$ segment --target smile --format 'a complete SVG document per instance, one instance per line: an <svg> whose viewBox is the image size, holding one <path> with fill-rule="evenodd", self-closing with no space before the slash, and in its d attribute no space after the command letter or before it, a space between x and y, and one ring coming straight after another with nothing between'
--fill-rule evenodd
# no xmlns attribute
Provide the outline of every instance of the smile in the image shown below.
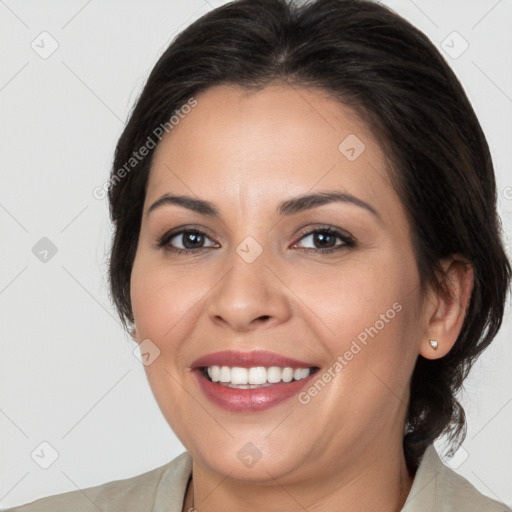
<svg viewBox="0 0 512 512"><path fill-rule="evenodd" d="M320 368L310 363L267 351L254 350L249 352L233 351L228 350L207 355L196 360L192 365L192 370L201 391L210 402L230 412L250 412L261 411L277 405L297 395Z"/></svg>
<svg viewBox="0 0 512 512"><path fill-rule="evenodd" d="M262 387L267 387L282 382L287 383L307 378L315 369L315 367L307 368L297 368L273 366L266 368L263 366L258 366L247 368L241 367L215 366L204 367L203 371L208 379L212 382L230 387L234 387L240 389L254 389Z"/></svg>

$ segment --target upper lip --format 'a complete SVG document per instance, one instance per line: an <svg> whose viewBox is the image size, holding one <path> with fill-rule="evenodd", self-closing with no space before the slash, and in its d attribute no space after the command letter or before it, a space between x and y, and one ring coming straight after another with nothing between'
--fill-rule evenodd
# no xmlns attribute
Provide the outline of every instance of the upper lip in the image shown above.
<svg viewBox="0 0 512 512"><path fill-rule="evenodd" d="M243 367L247 368L259 366L268 367L275 366L297 368L309 368L315 366L310 363L291 358L275 353L269 351L257 350L247 352L227 350L205 355L195 360L192 364L193 368L216 366Z"/></svg>

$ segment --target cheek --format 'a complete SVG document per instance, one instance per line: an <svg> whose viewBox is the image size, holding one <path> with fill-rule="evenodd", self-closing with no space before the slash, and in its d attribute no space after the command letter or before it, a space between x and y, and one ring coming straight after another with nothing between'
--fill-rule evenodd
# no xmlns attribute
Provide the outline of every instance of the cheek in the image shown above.
<svg viewBox="0 0 512 512"><path fill-rule="evenodd" d="M417 356L418 326L418 313L421 306L416 268L414 259L402 257L390 252L372 257L361 262L356 259L344 261L342 265L329 267L316 272L314 276L298 272L290 286L307 307L302 308L301 315L306 317L307 323L316 327L316 333L329 353L333 362L341 358L344 376L342 380L348 379L352 382L365 382L364 387L369 386L369 390L377 382L372 370L399 392L411 371Z"/></svg>
<svg viewBox="0 0 512 512"><path fill-rule="evenodd" d="M394 303L402 303L404 296L404 290L409 288L404 280L408 280L406 271L402 266L399 270L389 259L375 257L360 261L356 258L343 261L340 265L318 268L313 272L295 272L289 286L311 311L310 316L315 325L323 325L328 338L350 340L376 323L381 326L381 314L394 319L397 307L393 308Z"/></svg>
<svg viewBox="0 0 512 512"><path fill-rule="evenodd" d="M134 263L131 278L131 299L138 341L148 339L159 348L159 355L149 364L143 367L157 403L175 433L181 438L186 438L186 432L181 432L185 425L178 419L188 416L190 407L190 400L183 392L182 382L187 370L180 345L188 336L194 322L189 321L198 306L202 293L195 282L191 282L190 273L169 270L150 261L150 258L143 254L139 254Z"/></svg>
<svg viewBox="0 0 512 512"><path fill-rule="evenodd" d="M201 298L205 293L201 285L191 277L190 272L175 270L171 273L163 266L145 264L144 258L135 261L131 278L131 300L138 336L151 339L158 345L172 338L171 334L174 327L185 320L199 308L201 303Z"/></svg>

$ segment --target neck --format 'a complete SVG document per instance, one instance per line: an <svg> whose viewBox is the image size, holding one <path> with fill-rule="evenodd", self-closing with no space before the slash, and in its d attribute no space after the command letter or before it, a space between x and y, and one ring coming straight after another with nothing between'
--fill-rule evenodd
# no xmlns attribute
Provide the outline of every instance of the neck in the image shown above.
<svg viewBox="0 0 512 512"><path fill-rule="evenodd" d="M219 512L231 509L241 512L252 512L263 510L270 512L280 512L284 510L292 512L302 512L306 509L311 512L365 512L369 510L376 512L397 512L401 510L408 496L413 480L407 469L402 448L394 450L379 450L365 461L350 460L350 464L324 472L320 470L315 478L293 482L290 477L275 479L270 478L265 482L254 482L242 481L224 477L193 462L193 477L189 482L183 508L183 512Z"/></svg>

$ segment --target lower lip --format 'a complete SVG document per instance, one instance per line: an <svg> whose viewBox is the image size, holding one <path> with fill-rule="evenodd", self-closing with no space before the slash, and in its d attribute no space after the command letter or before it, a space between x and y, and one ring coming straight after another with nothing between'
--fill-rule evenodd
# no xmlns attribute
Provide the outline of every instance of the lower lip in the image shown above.
<svg viewBox="0 0 512 512"><path fill-rule="evenodd" d="M288 383L281 382L268 387L252 389L241 389L233 388L215 383L208 380L204 375L201 370L195 370L194 373L203 392L212 402L226 410L233 412L248 412L265 410L278 404L298 394L301 389L312 379L317 372L312 373L306 378Z"/></svg>

